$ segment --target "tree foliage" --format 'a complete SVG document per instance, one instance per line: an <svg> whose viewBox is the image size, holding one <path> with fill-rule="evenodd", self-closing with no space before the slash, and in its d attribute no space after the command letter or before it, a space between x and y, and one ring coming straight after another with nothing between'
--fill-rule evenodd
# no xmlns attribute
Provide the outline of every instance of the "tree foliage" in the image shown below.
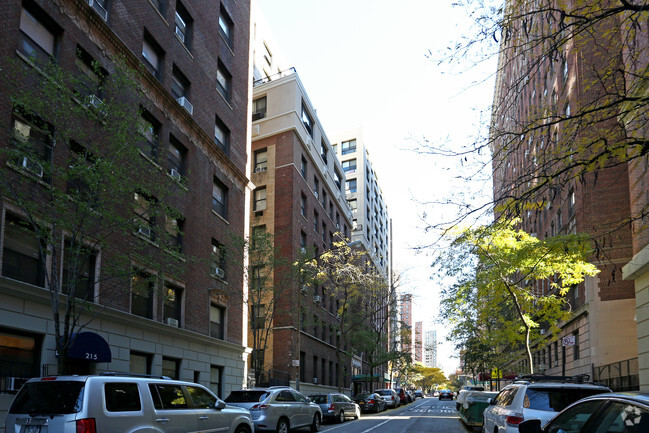
<svg viewBox="0 0 649 433"><path fill-rule="evenodd" d="M428 367L416 364L413 368L414 372L414 378L413 383L417 385L421 389L425 391L433 389L438 385L446 382L447 379L441 369L434 367Z"/></svg>

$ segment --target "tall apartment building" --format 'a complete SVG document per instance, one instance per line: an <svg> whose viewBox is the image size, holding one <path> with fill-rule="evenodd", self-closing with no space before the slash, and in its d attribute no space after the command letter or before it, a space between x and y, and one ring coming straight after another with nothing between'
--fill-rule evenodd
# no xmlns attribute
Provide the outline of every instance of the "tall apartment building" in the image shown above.
<svg viewBox="0 0 649 433"><path fill-rule="evenodd" d="M424 358L423 357L423 352L424 348L423 341L423 321L415 322L414 335L414 352L413 361L416 362L422 363Z"/></svg>
<svg viewBox="0 0 649 433"><path fill-rule="evenodd" d="M424 364L428 367L439 367L438 360L438 352L437 347L438 343L437 338L437 330L426 330L424 333Z"/></svg>
<svg viewBox="0 0 649 433"><path fill-rule="evenodd" d="M589 233L597 243L600 252L589 259L602 272L569 291L568 299L574 314L570 320L561 324L561 334L533 348L535 370L551 374L586 374L617 389L637 389L637 365L638 349L635 324L636 302L632 282L622 280L621 268L633 257L631 225L624 223L631 214L629 169L626 164L608 163L579 177L566 176L573 171L562 172L558 167L580 157L578 151L562 160L555 155L571 150L573 145L599 133L612 140L621 135L620 127L614 116L603 119L592 118L587 127L578 130L579 109L594 106L613 85L614 74L604 74L605 70L620 70L621 42L613 37L602 43L601 39L617 33L608 31L586 32L561 40L562 45L550 55L544 51L553 40L547 38L525 50L515 46L517 41L524 41L528 23L521 20L514 23L517 29L516 36L505 39L501 45L492 119L492 138L494 193L497 204L504 204L509 197L536 190L527 203L542 203L543 207L526 206L519 213L523 229L541 238L570 233ZM555 31L559 34L560 19L540 19L541 11L536 11L533 31L529 35L547 34ZM537 287L542 293L551 290L547 281ZM525 371L525 360L518 366L510 366L513 371ZM562 337L572 337L573 344L562 346ZM507 2L510 8L525 7L521 3ZM539 187L554 173L546 187ZM618 25L608 21L604 26Z"/></svg>
<svg viewBox="0 0 649 433"><path fill-rule="evenodd" d="M400 348L401 351L406 351L413 354L414 340L414 336L412 333L413 322L412 321L412 294L404 294L399 297L399 302L398 306L399 310L399 320L401 324L400 331L402 334L407 332L407 337L409 340L404 341L403 335L401 335Z"/></svg>
<svg viewBox="0 0 649 433"><path fill-rule="evenodd" d="M250 1L161 0L138 2L120 1L16 0L3 2L0 18L0 59L15 62L22 71L37 70L40 61L53 61L72 74L88 74L88 82L93 84L93 63L110 73L117 57L133 70L142 92L133 103L139 105L148 127L144 131L132 130L133 146L140 146L139 158L160 174L151 183L169 182L167 204L180 214L171 225L180 229L176 246L191 260L165 254L153 235L165 229L165 221L136 212L151 205L153 198L134 190L123 197L124 212L135 212L142 218L140 229L115 241L116 249L89 252L87 300L95 305L84 317L86 342L78 333L68 354L74 358L101 347L101 356L74 360L74 373L97 373L105 371L159 374L205 383L221 397L244 384L247 326L243 301L247 290L243 278L243 264L226 259L232 233L241 238L247 234L248 156ZM9 197L0 200L2 264L0 282L0 424L18 385L28 377L56 374L57 360L49 291L35 275L39 274L39 260L45 261L48 273L65 275L65 261L41 256L37 241L25 232L15 232L16 223L25 217ZM56 164L70 143L51 144L29 117L13 106L8 83L2 82L0 93L0 141L5 147L16 130L49 151L43 156ZM128 277L107 281L103 278L114 255L131 256L130 244L141 254L157 254L181 270L171 278L161 263L157 270L144 266L133 256ZM34 188L49 188L46 178L38 180L34 166L10 164L3 153L1 169L18 183Z"/></svg>

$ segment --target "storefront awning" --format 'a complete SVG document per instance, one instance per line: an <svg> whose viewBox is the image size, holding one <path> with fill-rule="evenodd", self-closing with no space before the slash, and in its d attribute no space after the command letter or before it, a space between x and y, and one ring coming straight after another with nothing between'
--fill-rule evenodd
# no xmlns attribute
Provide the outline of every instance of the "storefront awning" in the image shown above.
<svg viewBox="0 0 649 433"><path fill-rule="evenodd" d="M111 362L112 358L112 354L109 346L105 339L99 335L93 332L83 332L72 335L72 343L68 350L68 357L71 358L86 360L92 362Z"/></svg>

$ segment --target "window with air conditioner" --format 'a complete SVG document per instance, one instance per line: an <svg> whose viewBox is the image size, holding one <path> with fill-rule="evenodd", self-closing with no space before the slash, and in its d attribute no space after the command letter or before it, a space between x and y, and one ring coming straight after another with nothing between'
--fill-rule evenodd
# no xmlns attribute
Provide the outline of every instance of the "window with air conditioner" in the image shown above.
<svg viewBox="0 0 649 433"><path fill-rule="evenodd" d="M19 112L14 112L12 121L13 125L13 131L12 144L18 151L18 155L15 164L24 171L38 178L49 182L49 174L45 173L44 167L48 167L51 161L52 156L51 139L51 129L48 125L37 119L29 120L29 116L22 116Z"/></svg>
<svg viewBox="0 0 649 433"><path fill-rule="evenodd" d="M170 326L179 327L181 315L182 298L183 290L180 288L165 283L163 294L164 297L163 302L163 321Z"/></svg>
<svg viewBox="0 0 649 433"><path fill-rule="evenodd" d="M105 21L108 19L107 0L88 0L88 2L89 6L93 8L98 15Z"/></svg>
<svg viewBox="0 0 649 433"><path fill-rule="evenodd" d="M266 117L267 103L267 98L268 97L264 96L253 100L252 113L252 119L253 121L261 119Z"/></svg>
<svg viewBox="0 0 649 433"><path fill-rule="evenodd" d="M268 163L267 156L267 149L265 148L254 152L254 156L255 172L257 173L266 171Z"/></svg>
<svg viewBox="0 0 649 433"><path fill-rule="evenodd" d="M212 249L210 271L211 275L221 279L225 279L226 251L225 245L221 243L214 239L212 239Z"/></svg>
<svg viewBox="0 0 649 433"><path fill-rule="evenodd" d="M178 38L185 46L185 47L190 48L191 42L191 33L193 25L193 21L191 16L188 11L182 3L179 0L176 4L176 9L174 18L175 24L175 34Z"/></svg>
<svg viewBox="0 0 649 433"><path fill-rule="evenodd" d="M175 136L170 134L168 147L167 150L167 169L170 176L179 182L185 174L187 149L175 138Z"/></svg>
<svg viewBox="0 0 649 433"><path fill-rule="evenodd" d="M155 204L155 199L145 193L139 192L134 192L134 204L133 209L135 216L136 233L151 240L155 240L155 233L153 229L155 222L155 218L153 215L153 208Z"/></svg>

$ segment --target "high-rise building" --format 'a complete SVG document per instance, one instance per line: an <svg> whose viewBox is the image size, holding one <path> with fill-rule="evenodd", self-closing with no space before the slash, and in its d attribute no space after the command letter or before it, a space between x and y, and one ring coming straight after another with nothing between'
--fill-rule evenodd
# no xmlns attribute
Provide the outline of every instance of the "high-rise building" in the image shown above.
<svg viewBox="0 0 649 433"><path fill-rule="evenodd" d="M250 1L211 2L200 0L133 2L115 1L19 0L3 2L0 22L3 33L0 46L3 71L8 61L22 71L46 74L45 63L54 62L68 73L81 76L85 85L79 100L89 100L88 110L102 107L102 81L114 71L117 59L132 71L141 92L125 103L140 107L145 126L142 131L132 124L132 146L139 146L138 161L154 169L150 185L166 185L166 197L153 197L145 192L125 189L122 202L125 215L135 212L138 228L98 245L86 255L84 299L92 305L82 316L83 332L76 334L67 355L72 359L69 372L84 374L108 371L163 375L205 383L221 397L244 384L247 323L243 301L247 290L243 276L243 262L234 260L232 235L244 238L248 229L248 138ZM47 281L33 275L67 275L69 259L40 250L35 231L19 229L27 215L5 195L0 203L2 261L0 290L0 413L6 411L17 385L29 377L57 373L57 360L53 318ZM69 149L77 153L82 143L52 142L42 128L54 121L41 113L25 113L12 104L12 85L21 83L21 77L15 75L10 83L0 82L0 138L4 148L16 131L44 150L41 161L18 166L2 158L3 178L29 188L36 201L39 191L66 187L55 178L45 179L42 163L65 169L64 158ZM130 264L116 277L108 280L112 262L127 257ZM176 211L175 218L164 218L147 211L161 204ZM174 252L165 253L159 234L174 233ZM72 233L59 233L51 226L52 234L63 239ZM160 257L161 261L151 264L145 258Z"/></svg>
<svg viewBox="0 0 649 433"><path fill-rule="evenodd" d="M439 368L438 359L438 352L437 347L438 343L437 338L437 330L426 330L424 333L424 364L428 367L435 367Z"/></svg>
<svg viewBox="0 0 649 433"><path fill-rule="evenodd" d="M424 348L423 341L423 321L415 322L414 335L414 352L413 361L416 362L422 363L424 358L423 357L423 352Z"/></svg>

